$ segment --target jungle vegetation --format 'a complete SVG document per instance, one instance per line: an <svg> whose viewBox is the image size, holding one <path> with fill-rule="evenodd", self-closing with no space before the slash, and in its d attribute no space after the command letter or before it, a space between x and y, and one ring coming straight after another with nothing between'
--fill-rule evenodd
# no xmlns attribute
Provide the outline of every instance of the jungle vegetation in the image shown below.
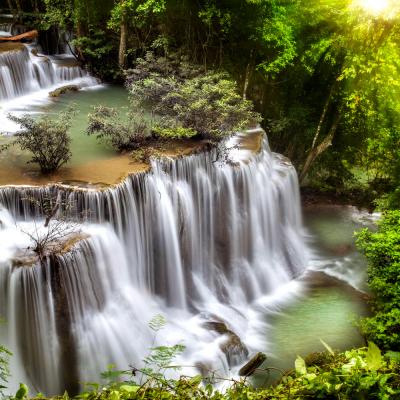
<svg viewBox="0 0 400 400"><path fill-rule="evenodd" d="M132 109L127 122L122 122L116 110L99 108L90 115L88 133L110 141L119 150L138 149L147 137L195 137L214 138L260 121L267 131L273 150L286 154L297 167L302 184L337 193L357 191L368 194L369 199L385 211L377 232L363 230L358 235L358 245L368 259L368 282L372 292L373 315L360 321L360 328L368 341L366 347L342 353L335 352L328 346L326 352L297 359L294 369L286 373L275 387L255 390L245 381L235 381L224 394L199 377L168 379L162 374L179 348L157 348L150 367L139 372L146 375L145 384L138 384L132 371L108 371L108 382L88 389L77 398L109 400L170 398L242 399L395 399L400 397L400 311L399 307L400 223L399 204L400 188L400 6L394 1L388 1L390 8L375 12L362 6L362 1L352 0L148 0L6 0L16 24L20 21L40 30L43 48L51 53L57 44L52 41L55 32L68 31L68 42L78 59L103 80L125 83L132 94ZM8 375L6 349L0 347L0 385L4 385ZM29 398L28 389L23 384L14 398ZM150 115L133 113L134 109L146 104ZM216 117L208 118L210 111L216 111ZM68 393L57 398L69 399Z"/></svg>
<svg viewBox="0 0 400 400"><path fill-rule="evenodd" d="M21 18L41 31L42 46L50 52L56 44L51 41L55 31L67 31L70 45L79 59L104 80L125 82L127 70L134 70L138 62L150 52L157 58L164 59L177 52L190 64L201 65L204 71L214 71L229 75L236 84L242 98L252 100L266 130L273 149L288 156L297 166L302 184L336 192L358 190L369 193L372 200L384 195L386 202L396 202L399 177L399 31L400 12L395 1L389 1L388 9L380 12L363 6L360 0L228 0L78 0L7 0L16 22ZM182 133L182 120L175 127ZM162 72L168 74L168 64Z"/></svg>

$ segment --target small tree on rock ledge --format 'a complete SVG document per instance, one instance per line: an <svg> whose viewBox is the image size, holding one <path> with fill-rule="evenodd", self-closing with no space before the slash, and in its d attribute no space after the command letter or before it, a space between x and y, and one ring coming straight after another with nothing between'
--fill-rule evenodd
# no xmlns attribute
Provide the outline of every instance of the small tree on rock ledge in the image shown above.
<svg viewBox="0 0 400 400"><path fill-rule="evenodd" d="M8 118L19 125L21 129L15 134L14 140L7 144L0 147L0 151L6 150L12 146L17 145L23 150L27 150L32 153L32 158L30 162L38 164L42 173L47 174L53 173L70 160L71 156L70 145L71 139L68 133L75 112L73 107L69 107L66 111L59 113L58 119L53 119L46 116L39 118L34 118L28 115L24 115L20 117L9 114Z"/></svg>

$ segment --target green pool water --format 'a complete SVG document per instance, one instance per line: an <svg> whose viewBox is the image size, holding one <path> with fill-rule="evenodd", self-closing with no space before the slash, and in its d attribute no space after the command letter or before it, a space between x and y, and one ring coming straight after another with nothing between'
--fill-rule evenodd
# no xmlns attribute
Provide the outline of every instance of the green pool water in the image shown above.
<svg viewBox="0 0 400 400"><path fill-rule="evenodd" d="M65 110L69 105L74 104L76 108L76 114L69 132L71 137L71 148L72 156L67 166L75 166L88 162L113 157L116 153L114 149L108 144L99 142L94 136L89 136L85 133L88 122L88 115L96 105L103 105L117 108L122 114L126 114L128 105L128 93L126 89L121 86L111 85L104 85L97 87L64 94L57 98L53 99L45 106L32 106L30 111L35 113L38 116L45 114L56 118L58 113ZM32 156L26 151L22 151L17 147L12 147L9 151L5 152L0 155L0 161L15 167L26 166ZM2 137L0 143L5 143L11 139Z"/></svg>
<svg viewBox="0 0 400 400"><path fill-rule="evenodd" d="M119 109L122 113L126 113L128 104L128 93L126 89L120 86L111 85L107 85L100 88L79 91L62 95L46 107L45 111L51 115L55 115L59 112L66 109L69 104L75 104L77 112L72 125L70 132L72 140L71 145L72 157L68 165L72 166L95 160L109 158L115 155L115 150L108 145L100 142L93 136L88 136L85 132L88 121L88 115L96 105L103 105Z"/></svg>
<svg viewBox="0 0 400 400"><path fill-rule="evenodd" d="M312 352L325 350L322 340L338 351L365 345L357 326L359 318L369 313L365 293L348 284L355 281L355 277L364 280L366 264L364 259L357 251L354 244L354 231L366 225L352 207L324 207L319 210L304 211L305 224L312 237L310 245L314 252L310 259L317 258L319 268L309 270L298 280L302 289L300 294L282 306L279 312L266 315L266 320L269 326L267 337L268 347L267 351L268 359L263 366L286 370L293 368L297 355L304 356ZM274 382L281 376L275 369L268 374L260 373L255 378L257 384L261 385ZM335 275L338 269L340 274Z"/></svg>

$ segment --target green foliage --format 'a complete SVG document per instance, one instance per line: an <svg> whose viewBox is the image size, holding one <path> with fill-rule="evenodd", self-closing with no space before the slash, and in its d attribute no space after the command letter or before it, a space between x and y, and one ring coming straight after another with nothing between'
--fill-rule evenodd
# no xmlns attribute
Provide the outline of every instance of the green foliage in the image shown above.
<svg viewBox="0 0 400 400"><path fill-rule="evenodd" d="M181 126L171 127L165 127L155 126L153 129L154 134L158 137L160 138L171 139L186 139L191 138L197 135L197 132L192 128L185 128Z"/></svg>
<svg viewBox="0 0 400 400"><path fill-rule="evenodd" d="M146 60L140 60L134 70L128 72L128 79L131 96L136 108L149 109L152 114L159 117L154 125L153 132L157 136L172 138L183 138L192 137L196 135L202 138L209 138L218 140L236 131L242 130L260 121L259 115L252 110L252 102L243 99L238 93L236 85L225 72L205 72L200 75L201 67L193 66L189 67L183 66L178 67L175 58L165 58L155 59L154 55L148 54Z"/></svg>
<svg viewBox="0 0 400 400"><path fill-rule="evenodd" d="M161 13L165 11L166 4L166 0L123 0L116 3L111 12L111 16L108 22L108 26L110 29L118 31L120 27L122 19L126 16L131 24L136 27L142 27L144 22L150 15Z"/></svg>
<svg viewBox="0 0 400 400"><path fill-rule="evenodd" d="M391 352L382 355L380 351L372 342L368 347L334 354L324 353L314 356L314 360L326 360L318 363L305 362L301 357L297 357L295 370L286 373L277 385L266 388L255 388L251 386L244 380L227 380L230 385L224 392L218 390L213 387L208 379L200 376L188 377L182 376L177 379L167 379L164 374L155 373L154 369L142 370L147 378L144 382L136 375L125 374L126 380L115 381L105 386L101 385L94 385L93 389L83 393L75 398L93 400L180 399L229 400L285 400L289 399L298 400L315 399L334 400L377 399L386 400L397 399L400 395L400 380L399 375L400 367L398 354ZM150 357L154 368L168 368L172 357L176 354L177 349L173 346L157 348ZM68 394L52 399L69 400ZM134 374L138 374L140 370L134 370ZM116 378L121 379L119 371Z"/></svg>
<svg viewBox="0 0 400 400"><path fill-rule="evenodd" d="M18 390L15 395L15 400L22 400L27 399L28 394L29 392L29 390L26 384L20 383L19 389Z"/></svg>
<svg viewBox="0 0 400 400"><path fill-rule="evenodd" d="M143 113L131 111L122 116L120 112L113 108L102 106L97 106L88 116L88 121L87 134L94 135L100 140L108 142L119 151L135 150L141 147L151 136L151 127L149 119Z"/></svg>
<svg viewBox="0 0 400 400"><path fill-rule="evenodd" d="M144 59L139 59L134 69L127 71L127 84L130 90L130 108L125 117L115 109L102 106L96 107L93 113L89 114L89 124L86 133L96 135L98 139L107 141L119 151L130 150L137 150L151 139L161 139L178 140L196 137L217 140L254 125L260 121L260 116L254 112L252 102L244 99L238 94L236 83L224 72L204 72L201 66L185 63L183 58L178 55L157 58L153 53L149 52ZM142 156L137 153L136 158Z"/></svg>
<svg viewBox="0 0 400 400"><path fill-rule="evenodd" d="M54 25L74 30L74 42L79 58L88 65L93 72L106 79L121 80L122 74L118 64L122 27L126 28L126 46L122 46L124 66L141 65L138 59L146 59L147 52L154 51L156 61L164 60L163 70L151 73L161 73L164 79L148 75L142 87L161 95L161 90L176 89L181 77L177 70L184 69L188 62L199 65L204 72L221 68L228 71L245 97L252 99L258 112L264 116L265 126L269 131L272 148L290 157L299 170L303 169L307 158L319 145L324 144L305 173L308 177L306 183L320 188L339 191L355 191L376 190L376 195L387 194L384 204L394 206L399 202L400 167L399 162L399 79L400 57L398 40L400 15L397 7L390 18L383 14L372 15L350 0L217 0L117 0L44 0L45 15L42 19L42 27L49 28ZM175 136L170 130L187 128L178 111L155 129L155 133L165 137ZM178 59L183 66L169 62L167 57L176 52L187 55L186 60ZM134 68L143 74L143 67ZM364 179L359 179L360 171Z"/></svg>
<svg viewBox="0 0 400 400"><path fill-rule="evenodd" d="M0 397L4 395L3 389L7 389L7 382L10 374L9 367L9 357L12 355L10 351L5 348L4 346L0 345Z"/></svg>
<svg viewBox="0 0 400 400"><path fill-rule="evenodd" d="M396 351L400 351L400 291L399 286L400 262L400 211L396 210L385 213L382 219L378 224L379 228L377 232L373 232L368 229L364 229L357 234L357 245L367 258L368 262L368 283L374 295L372 303L374 313L372 317L363 319L361 323L361 328L368 338L375 342L383 349Z"/></svg>
<svg viewBox="0 0 400 400"><path fill-rule="evenodd" d="M72 106L64 112L59 113L57 120L48 116L37 118L26 115L20 117L11 115L7 118L20 125L21 130L16 133L13 140L6 145L2 146L1 151L7 150L11 146L18 145L22 150L26 150L33 154L30 162L38 164L42 173L47 174L55 172L63 165L68 162L71 157L70 145L71 139L68 133L75 112Z"/></svg>

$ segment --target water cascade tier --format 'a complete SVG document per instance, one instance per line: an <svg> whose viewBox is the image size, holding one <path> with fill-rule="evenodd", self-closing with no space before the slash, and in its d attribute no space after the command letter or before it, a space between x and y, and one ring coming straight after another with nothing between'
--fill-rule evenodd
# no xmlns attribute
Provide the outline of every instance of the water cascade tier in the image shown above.
<svg viewBox="0 0 400 400"><path fill-rule="evenodd" d="M52 56L42 55L40 46L33 44L26 44L6 42L0 44L0 124L1 128L0 133L12 133L18 130L19 126L9 120L8 114L20 115L25 113L42 112L40 109L34 110L34 107L40 106L49 102L49 92L59 87L67 85L73 85L80 88L94 87L98 85L98 81L82 68L71 54L63 54ZM8 32L2 32L1 29L11 29L11 26L0 26L0 37Z"/></svg>
<svg viewBox="0 0 400 400"><path fill-rule="evenodd" d="M254 351L262 350L261 341L255 339L260 321L257 317L257 307L261 299L273 293L303 271L306 263L296 171L285 158L270 152L265 136L262 147L257 153L232 150L232 157L220 162L218 149L181 158L153 160L150 172L132 175L119 185L101 191L79 189L61 186L0 188L1 220L0 237L0 312L8 322L3 328L4 341L15 353L13 360L22 376L26 376L35 389L52 394L67 389L78 391L78 382L98 380L99 374L111 363L125 369L130 365L140 366L153 344L165 345L182 344L187 348L175 363L186 366L185 373L197 374L209 370L217 370L223 376L229 376ZM17 264L14 257L27 246L27 232L42 224L43 218L39 204L50 199L61 204L58 213L78 223L85 236L71 251L53 256L29 266ZM155 336L147 323L158 314L164 315L168 322L162 333Z"/></svg>
<svg viewBox="0 0 400 400"><path fill-rule="evenodd" d="M15 44L13 51L0 51L0 102L11 99L57 85L61 85L75 81L81 85L86 86L94 85L98 82L92 77L75 62L70 57L66 58L61 56L56 57L51 57L40 55L35 51L35 47ZM8 44L3 44L3 46L11 46Z"/></svg>

